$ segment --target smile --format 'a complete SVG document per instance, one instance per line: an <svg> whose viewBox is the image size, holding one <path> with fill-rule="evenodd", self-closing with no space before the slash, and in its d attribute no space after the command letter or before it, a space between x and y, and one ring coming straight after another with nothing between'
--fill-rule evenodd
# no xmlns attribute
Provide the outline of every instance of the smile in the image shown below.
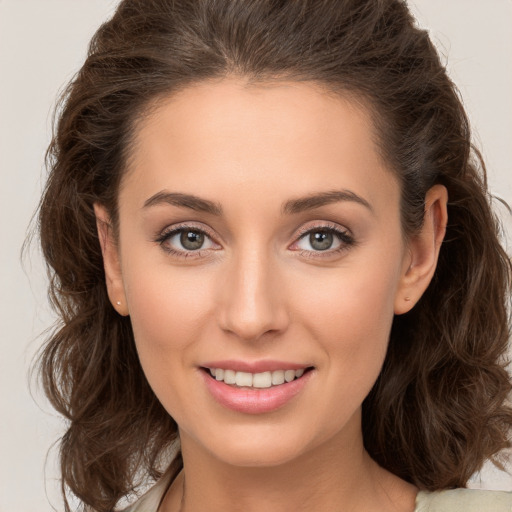
<svg viewBox="0 0 512 512"><path fill-rule="evenodd" d="M291 382L296 379L302 377L306 369L290 370L283 370L267 371L259 373L252 373L219 368L208 368L210 373L217 381L221 381L226 384L238 387L261 388L269 388Z"/></svg>
<svg viewBox="0 0 512 512"><path fill-rule="evenodd" d="M272 412L284 406L302 392L316 372L314 367L282 370L278 369L255 373L247 372L209 366L203 367L199 373L210 395L220 405L234 411L249 414L259 414Z"/></svg>

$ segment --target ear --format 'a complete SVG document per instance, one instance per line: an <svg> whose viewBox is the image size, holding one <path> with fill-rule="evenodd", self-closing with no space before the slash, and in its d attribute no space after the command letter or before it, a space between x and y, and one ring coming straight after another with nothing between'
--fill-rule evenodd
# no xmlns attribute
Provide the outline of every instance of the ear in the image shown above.
<svg viewBox="0 0 512 512"><path fill-rule="evenodd" d="M95 202L94 207L97 229L102 252L106 281L107 292L111 303L118 313L124 316L129 314L125 293L118 248L113 232L109 214L104 206Z"/></svg>
<svg viewBox="0 0 512 512"><path fill-rule="evenodd" d="M424 221L420 232L412 237L408 244L408 253L404 261L401 278L395 299L394 314L402 314L410 311L424 293L431 281L436 268L441 245L445 235L448 217L447 210L448 193L444 186L439 184L432 187L427 193L425 203Z"/></svg>

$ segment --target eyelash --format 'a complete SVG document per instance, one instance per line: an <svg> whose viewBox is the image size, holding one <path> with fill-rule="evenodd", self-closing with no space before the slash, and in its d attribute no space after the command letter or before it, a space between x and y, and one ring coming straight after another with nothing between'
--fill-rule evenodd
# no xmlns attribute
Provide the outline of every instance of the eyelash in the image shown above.
<svg viewBox="0 0 512 512"><path fill-rule="evenodd" d="M340 247L333 249L322 251L298 250L300 256L307 258L328 258L346 251L357 244L353 236L346 230L344 230L334 224L328 223L322 224L313 226L307 226L300 229L297 235L296 241L292 245L296 244L307 236L313 233L322 231L332 233L337 237L340 242Z"/></svg>
<svg viewBox="0 0 512 512"><path fill-rule="evenodd" d="M332 250L328 249L324 251L304 250L295 249L301 257L310 258L324 258L333 256L343 252L356 245L356 241L348 231L340 229L338 226L330 223L325 223L320 225L310 226L301 228L297 234L295 242L292 245L296 244L312 233L323 231L333 233L340 242L340 246ZM181 224L165 230L155 238L155 242L159 244L165 252L174 257L181 258L201 258L212 249L184 250L176 250L165 243L174 236L185 231L193 231L204 235L214 242L214 238L209 231L190 224Z"/></svg>
<svg viewBox="0 0 512 512"><path fill-rule="evenodd" d="M159 243L164 251L174 257L181 258L199 258L204 256L210 249L199 249L194 251L190 250L189 251L183 250L183 251L174 249L165 243L177 234L187 231L192 231L203 234L211 240L215 239L214 238L211 233L203 228L188 224L181 224L164 230L155 240L155 242Z"/></svg>

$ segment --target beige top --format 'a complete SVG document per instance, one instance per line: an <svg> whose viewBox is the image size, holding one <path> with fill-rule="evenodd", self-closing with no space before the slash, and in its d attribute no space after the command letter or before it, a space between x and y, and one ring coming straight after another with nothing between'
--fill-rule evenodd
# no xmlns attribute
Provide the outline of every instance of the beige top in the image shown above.
<svg viewBox="0 0 512 512"><path fill-rule="evenodd" d="M456 489L430 493L426 492L419 492L416 501L416 505L415 512L512 512L512 492L482 490L460 489Z"/></svg>
<svg viewBox="0 0 512 512"><path fill-rule="evenodd" d="M427 492L421 491L417 494L415 512L512 512L512 492L458 489L435 492ZM144 495L135 503L122 512L156 512L164 495L169 483L168 479L164 477L159 481Z"/></svg>

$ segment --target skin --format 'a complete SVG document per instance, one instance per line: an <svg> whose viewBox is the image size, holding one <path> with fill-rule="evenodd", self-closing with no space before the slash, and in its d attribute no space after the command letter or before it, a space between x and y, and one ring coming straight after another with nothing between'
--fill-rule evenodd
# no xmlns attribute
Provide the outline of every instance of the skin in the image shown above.
<svg viewBox="0 0 512 512"><path fill-rule="evenodd" d="M400 186L378 153L369 111L351 99L328 96L318 85L286 82L249 86L240 77L196 84L165 100L139 126L130 164L119 191L119 241L113 238L106 209L95 204L110 299L120 314L130 315L141 364L157 397L179 425L185 467L168 491L159 510L165 512L208 510L225 511L413 511L417 489L379 467L364 450L361 429L361 404L375 382L384 360L393 316L411 309L432 279L446 224L446 189L435 185L426 196L424 229L415 237L404 241L400 223ZM255 415L232 411L218 404L207 391L198 369L202 362L223 359L255 360L276 359L315 366L312 377L302 392L277 411ZM221 215L163 202L144 207L148 199L163 191L193 195L213 202L223 210ZM309 195L342 190L358 195L367 205L350 197L304 211L283 213L283 204ZM208 233L202 251L185 251L177 236L161 240L164 229L184 226ZM317 251L304 231L334 228L352 237L354 244L333 236L333 249Z"/></svg>

